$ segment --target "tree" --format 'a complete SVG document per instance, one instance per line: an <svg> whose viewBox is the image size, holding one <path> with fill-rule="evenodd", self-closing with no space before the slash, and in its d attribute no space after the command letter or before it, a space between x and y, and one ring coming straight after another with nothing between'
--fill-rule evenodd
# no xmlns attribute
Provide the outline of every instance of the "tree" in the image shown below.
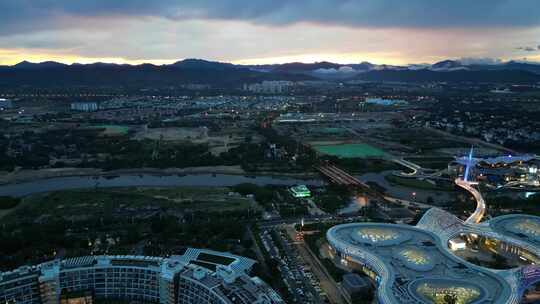
<svg viewBox="0 0 540 304"><path fill-rule="evenodd" d="M444 296L444 303L447 304L456 304L457 302L457 297L456 295L452 295L448 294Z"/></svg>
<svg viewBox="0 0 540 304"><path fill-rule="evenodd" d="M11 197L5 196L0 196L0 210L5 209L10 209L15 207L20 203L20 199L18 198Z"/></svg>

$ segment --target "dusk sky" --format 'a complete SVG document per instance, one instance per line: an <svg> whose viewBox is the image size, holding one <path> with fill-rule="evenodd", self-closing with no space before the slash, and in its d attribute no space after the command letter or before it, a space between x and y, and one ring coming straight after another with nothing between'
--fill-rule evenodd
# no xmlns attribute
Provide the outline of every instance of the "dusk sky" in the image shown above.
<svg viewBox="0 0 540 304"><path fill-rule="evenodd" d="M0 64L14 64L23 60L36 62L50 60L68 63L77 62L168 63L187 58L199 58L240 63L274 63L295 61L310 62L326 60L342 63L355 63L363 61L392 64L431 63L444 59L465 58L469 61L521 60L540 61L540 3L536 0L295 0L248 0L49 0L0 0Z"/></svg>

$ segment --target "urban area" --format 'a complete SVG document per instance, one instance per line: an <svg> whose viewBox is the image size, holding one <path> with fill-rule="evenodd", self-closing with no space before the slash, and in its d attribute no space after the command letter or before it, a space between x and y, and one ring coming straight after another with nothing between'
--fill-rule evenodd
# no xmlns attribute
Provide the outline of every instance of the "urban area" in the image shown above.
<svg viewBox="0 0 540 304"><path fill-rule="evenodd" d="M0 98L0 303L301 303L537 303L540 298L540 158L539 83L515 85L511 83L343 81L327 80L294 80L290 78L223 85L200 82L160 87L2 87Z"/></svg>

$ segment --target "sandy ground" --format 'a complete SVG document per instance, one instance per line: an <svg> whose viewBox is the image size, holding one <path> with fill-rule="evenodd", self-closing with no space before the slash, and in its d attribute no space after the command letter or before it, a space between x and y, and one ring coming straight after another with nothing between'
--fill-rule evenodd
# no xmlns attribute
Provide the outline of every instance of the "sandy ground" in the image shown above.
<svg viewBox="0 0 540 304"><path fill-rule="evenodd" d="M134 138L138 140L146 139L157 140L161 139L167 141L173 141L190 140L194 142L206 142L208 139L208 130L202 127L200 128L153 128L139 131Z"/></svg>
<svg viewBox="0 0 540 304"><path fill-rule="evenodd" d="M14 183L19 182L32 180L52 178L57 177L74 176L99 175L102 171L101 169L89 168L50 168L52 169L30 170L17 170L13 172L0 171L0 184Z"/></svg>

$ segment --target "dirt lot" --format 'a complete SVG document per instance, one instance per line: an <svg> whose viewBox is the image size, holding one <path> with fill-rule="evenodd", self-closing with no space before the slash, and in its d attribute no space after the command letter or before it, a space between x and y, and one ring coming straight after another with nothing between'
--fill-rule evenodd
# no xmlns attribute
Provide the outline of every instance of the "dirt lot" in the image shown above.
<svg viewBox="0 0 540 304"><path fill-rule="evenodd" d="M171 128L159 128L145 129L138 132L134 137L136 140L148 139L157 140L161 139L167 141L188 141L197 144L208 144L212 153L216 155L222 152L227 152L230 148L238 146L241 143L245 142L248 136L252 142L260 142L261 140L260 136L253 132L235 128L225 129L218 132L211 132L206 127L192 128L187 128L173 127Z"/></svg>

